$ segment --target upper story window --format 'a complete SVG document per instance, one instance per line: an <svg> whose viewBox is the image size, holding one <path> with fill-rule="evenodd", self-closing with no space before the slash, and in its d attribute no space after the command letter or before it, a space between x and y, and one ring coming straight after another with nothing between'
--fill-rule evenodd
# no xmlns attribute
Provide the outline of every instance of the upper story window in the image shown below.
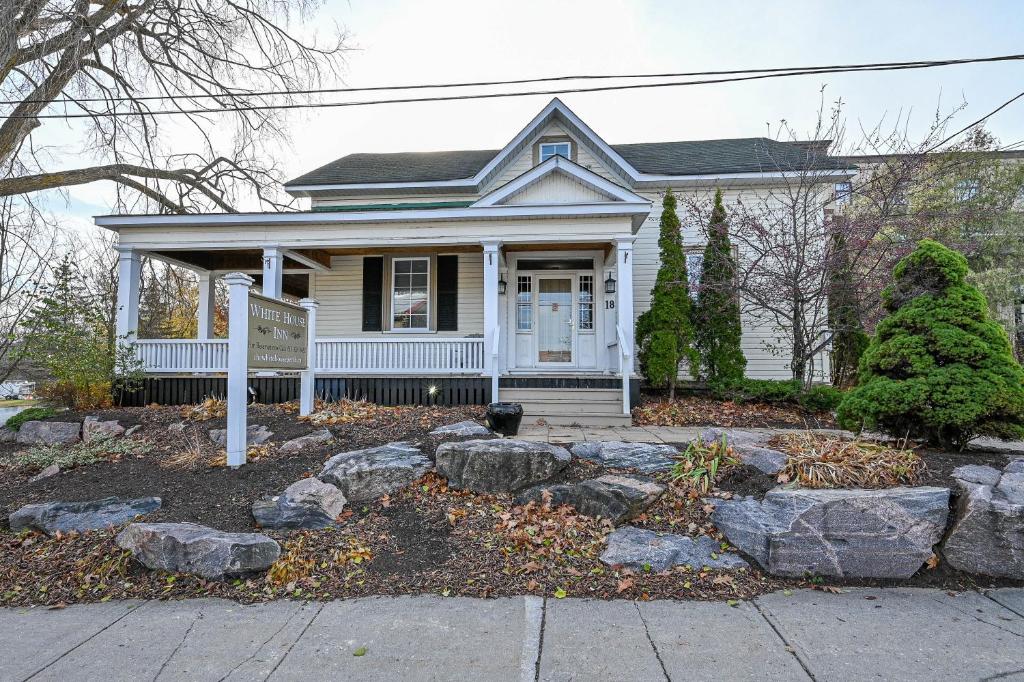
<svg viewBox="0 0 1024 682"><path fill-rule="evenodd" d="M571 142L555 142L551 143L541 143L539 146L539 161L541 163L554 156L561 156L567 159L571 159Z"/></svg>
<svg viewBox="0 0 1024 682"><path fill-rule="evenodd" d="M844 204L848 203L852 195L852 184L849 182L842 182L834 184L834 199L837 204Z"/></svg>
<svg viewBox="0 0 1024 682"><path fill-rule="evenodd" d="M957 182L954 188L954 197L957 202L967 202L972 200L977 197L979 190L979 181L976 179L965 179Z"/></svg>
<svg viewBox="0 0 1024 682"><path fill-rule="evenodd" d="M392 290L391 305L393 330L429 330L429 279L430 257L417 257L415 258L394 258L392 262Z"/></svg>

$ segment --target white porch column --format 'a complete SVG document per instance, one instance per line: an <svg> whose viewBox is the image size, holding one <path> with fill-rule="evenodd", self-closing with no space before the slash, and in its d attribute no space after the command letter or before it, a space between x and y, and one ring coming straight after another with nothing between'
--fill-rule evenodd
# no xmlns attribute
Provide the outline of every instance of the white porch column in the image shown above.
<svg viewBox="0 0 1024 682"><path fill-rule="evenodd" d="M635 330L633 304L633 236L616 238L616 263L618 279L617 288L617 327L621 356L621 370L623 397L623 413L628 416L631 412L630 395L630 379L633 373L635 352L634 344Z"/></svg>
<svg viewBox="0 0 1024 682"><path fill-rule="evenodd" d="M496 403L499 399L498 380L500 364L499 358L500 348L499 304L498 284L499 278L500 245L501 241L482 241L483 248L484 270L483 283L484 341L484 353L485 373L491 377L491 400Z"/></svg>
<svg viewBox="0 0 1024 682"><path fill-rule="evenodd" d="M263 249L263 278L262 291L263 295L272 298L280 298L282 291L283 262L284 258L283 251L279 246L268 246Z"/></svg>
<svg viewBox="0 0 1024 682"><path fill-rule="evenodd" d="M117 301L116 330L117 337L123 341L135 341L138 335L141 261L141 254L132 247L128 246L117 246L118 256L118 278Z"/></svg>
<svg viewBox="0 0 1024 682"><path fill-rule="evenodd" d="M313 412L315 399L315 378L317 365L316 346L316 315L319 304L316 299L304 298L299 301L299 305L307 310L307 351L308 365L306 370L300 373L300 416L308 416Z"/></svg>
<svg viewBox="0 0 1024 682"><path fill-rule="evenodd" d="M247 363L248 347L248 291L255 280L244 273L233 272L223 277L229 289L227 409L227 465L234 468L245 464L247 452L247 439L248 367Z"/></svg>
<svg viewBox="0 0 1024 682"><path fill-rule="evenodd" d="M205 340L214 338L214 329L215 297L216 289L215 285L216 275L208 271L203 271L198 273L199 278L198 283L197 333L197 339Z"/></svg>

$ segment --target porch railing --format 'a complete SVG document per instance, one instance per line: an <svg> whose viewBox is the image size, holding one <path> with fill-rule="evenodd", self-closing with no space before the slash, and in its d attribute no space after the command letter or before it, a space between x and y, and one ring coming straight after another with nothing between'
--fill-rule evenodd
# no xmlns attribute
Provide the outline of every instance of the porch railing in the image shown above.
<svg viewBox="0 0 1024 682"><path fill-rule="evenodd" d="M316 371L326 373L338 372L368 374L480 374L484 367L484 340L479 338L317 338L315 365ZM135 342L137 355L147 373L192 373L223 372L227 370L228 347L227 340L170 339L164 340L143 339Z"/></svg>

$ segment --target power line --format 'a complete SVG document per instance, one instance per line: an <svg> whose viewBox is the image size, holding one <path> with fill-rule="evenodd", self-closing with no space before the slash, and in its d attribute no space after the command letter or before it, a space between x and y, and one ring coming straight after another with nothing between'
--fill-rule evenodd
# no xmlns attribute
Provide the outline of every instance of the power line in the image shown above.
<svg viewBox="0 0 1024 682"><path fill-rule="evenodd" d="M217 108L173 109L142 111L118 111L5 116L1 118L61 119L139 116L175 115L181 114L190 115L236 112L347 107L375 105L504 98L543 95L551 95L704 85L819 74L886 71L931 68L956 64L997 61L1024 61L1024 55L1006 55L1001 57L925 62L893 63L875 66L851 67L812 67L804 70L776 71L744 76L696 80L599 86L595 87L565 88L517 92L480 93L340 102L295 103L247 105L234 105ZM60 103L73 103L72 99Z"/></svg>
<svg viewBox="0 0 1024 682"><path fill-rule="evenodd" d="M68 104L131 101L148 101L214 99L233 96L245 97L323 94L428 89L440 89L510 85L587 80L671 78L738 75L745 74L783 74L787 72L816 73L849 72L880 69L884 67L923 68L978 63L991 63L1024 59L1023 54L986 57L936 60L924 60L814 66L782 67L750 69L628 74L581 74L505 80L358 87L285 90L241 91L224 94L199 93L193 94L175 94L81 98L64 98L52 100L24 99L0 101L1 105L14 105L25 103Z"/></svg>

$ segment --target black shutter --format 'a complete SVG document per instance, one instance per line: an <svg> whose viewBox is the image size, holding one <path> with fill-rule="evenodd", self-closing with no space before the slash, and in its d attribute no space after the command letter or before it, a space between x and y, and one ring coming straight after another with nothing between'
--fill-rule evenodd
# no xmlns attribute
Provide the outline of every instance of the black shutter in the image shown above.
<svg viewBox="0 0 1024 682"><path fill-rule="evenodd" d="M456 331L458 327L457 321L458 317L458 255L442 255L437 257L437 331Z"/></svg>
<svg viewBox="0 0 1024 682"><path fill-rule="evenodd" d="M383 266L384 260L382 256L363 257L362 325L362 331L383 331L383 280L384 270Z"/></svg>

